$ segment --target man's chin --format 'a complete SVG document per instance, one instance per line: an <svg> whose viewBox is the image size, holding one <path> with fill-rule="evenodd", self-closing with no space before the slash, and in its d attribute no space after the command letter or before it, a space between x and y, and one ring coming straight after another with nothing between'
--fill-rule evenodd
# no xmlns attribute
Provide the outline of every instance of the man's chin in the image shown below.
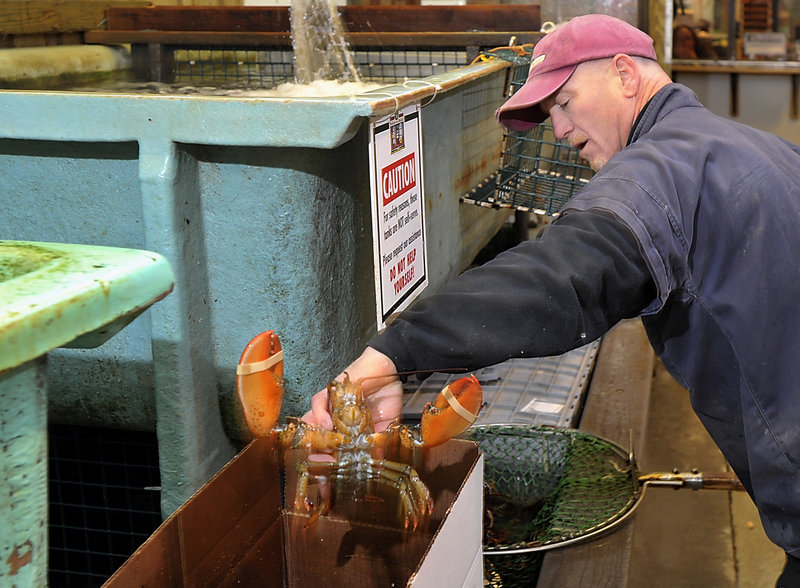
<svg viewBox="0 0 800 588"><path fill-rule="evenodd" d="M608 158L602 157L593 158L591 157L587 157L581 153L581 157L587 162L589 166L594 172L598 172L602 168L608 163Z"/></svg>

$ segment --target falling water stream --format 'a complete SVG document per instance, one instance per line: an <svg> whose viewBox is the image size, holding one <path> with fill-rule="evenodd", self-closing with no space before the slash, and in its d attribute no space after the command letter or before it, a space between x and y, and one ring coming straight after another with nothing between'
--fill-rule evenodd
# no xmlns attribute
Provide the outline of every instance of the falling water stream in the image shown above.
<svg viewBox="0 0 800 588"><path fill-rule="evenodd" d="M346 33L342 20L332 0L291 0L290 13L291 32L295 69L295 81L299 84L307 84L317 80L336 80L340 82L361 82L359 73L345 37Z"/></svg>
<svg viewBox="0 0 800 588"><path fill-rule="evenodd" d="M224 86L218 87L156 82L130 82L114 81L110 84L100 84L91 88L73 88L86 91L116 90L163 94L257 97L300 97L353 96L385 86L386 82L363 83L346 37L347 32L333 0L291 0L290 11L290 21L294 68L294 83L283 83L273 88Z"/></svg>

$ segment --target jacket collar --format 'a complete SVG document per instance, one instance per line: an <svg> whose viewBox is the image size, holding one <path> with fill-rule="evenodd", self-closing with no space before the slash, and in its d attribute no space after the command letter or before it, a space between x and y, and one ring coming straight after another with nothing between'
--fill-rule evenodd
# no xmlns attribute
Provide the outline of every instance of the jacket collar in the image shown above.
<svg viewBox="0 0 800 588"><path fill-rule="evenodd" d="M699 100L692 90L685 86L676 83L672 83L665 86L656 93L639 113L630 132L626 146L634 142L647 132L661 119L675 110L683 107L702 106Z"/></svg>

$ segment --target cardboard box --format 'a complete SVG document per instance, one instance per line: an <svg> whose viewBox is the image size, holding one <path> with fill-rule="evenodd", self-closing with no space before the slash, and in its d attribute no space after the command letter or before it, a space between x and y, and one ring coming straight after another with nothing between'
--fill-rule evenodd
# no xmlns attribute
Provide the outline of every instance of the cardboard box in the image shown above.
<svg viewBox="0 0 800 588"><path fill-rule="evenodd" d="M280 455L266 439L254 440L195 495L164 522L106 583L107 588L194 586L232 586L333 587L406 586L420 587L483 586L482 551L482 493L483 459L474 443L456 439L429 450L414 465L434 497L434 514L414 532L404 529L397 507L395 490L377 483L366 492L336 486L332 511L309 525L309 515L284 507L283 483L286 479L286 504L293 504L296 462L304 456L296 451L284 452L285 469ZM319 487L313 487L310 496L316 496Z"/></svg>

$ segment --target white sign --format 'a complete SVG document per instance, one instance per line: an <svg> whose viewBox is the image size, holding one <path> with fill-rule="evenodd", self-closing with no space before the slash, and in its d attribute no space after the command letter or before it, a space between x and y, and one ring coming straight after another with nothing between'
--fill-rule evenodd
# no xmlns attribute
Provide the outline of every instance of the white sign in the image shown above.
<svg viewBox="0 0 800 588"><path fill-rule="evenodd" d="M743 52L749 58L762 57L785 58L787 49L787 42L785 33L761 32L748 32L744 33Z"/></svg>
<svg viewBox="0 0 800 588"><path fill-rule="evenodd" d="M418 104L403 109L390 117L372 121L370 127L370 152L371 190L378 329L381 330L427 286L427 255L425 230L420 109Z"/></svg>

